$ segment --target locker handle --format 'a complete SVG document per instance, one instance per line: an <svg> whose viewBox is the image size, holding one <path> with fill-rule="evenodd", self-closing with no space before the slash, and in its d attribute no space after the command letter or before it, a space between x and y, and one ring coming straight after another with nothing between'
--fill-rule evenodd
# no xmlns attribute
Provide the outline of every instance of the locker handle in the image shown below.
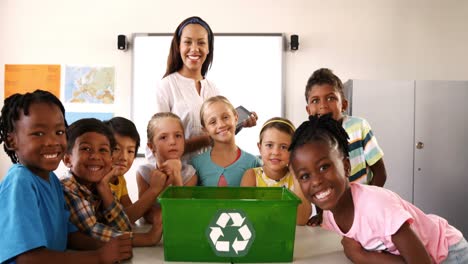
<svg viewBox="0 0 468 264"><path fill-rule="evenodd" d="M418 149L423 149L424 147L424 143L422 142L417 142L416 147Z"/></svg>

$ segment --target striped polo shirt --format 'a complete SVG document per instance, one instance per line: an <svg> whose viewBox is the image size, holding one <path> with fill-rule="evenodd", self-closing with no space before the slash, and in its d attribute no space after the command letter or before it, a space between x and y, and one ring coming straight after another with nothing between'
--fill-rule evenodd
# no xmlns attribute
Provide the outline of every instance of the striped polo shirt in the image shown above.
<svg viewBox="0 0 468 264"><path fill-rule="evenodd" d="M372 173L369 166L374 164L383 157L383 152L379 145L374 135L368 122L363 118L345 115L342 122L343 127L349 135L349 157L351 165L351 171L349 179L350 182L358 182L366 184L370 183L373 177Z"/></svg>

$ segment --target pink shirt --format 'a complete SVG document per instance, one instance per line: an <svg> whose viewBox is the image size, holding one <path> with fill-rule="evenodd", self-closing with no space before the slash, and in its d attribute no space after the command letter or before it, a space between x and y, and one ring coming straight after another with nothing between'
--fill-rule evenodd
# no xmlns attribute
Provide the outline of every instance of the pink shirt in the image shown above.
<svg viewBox="0 0 468 264"><path fill-rule="evenodd" d="M372 251L383 250L393 254L401 255L392 241L391 236L396 233L403 224L408 221L411 227L421 240L429 254L436 263L443 261L448 256L448 247L460 241L463 237L460 231L449 225L447 221L439 216L426 214L412 204L404 200L395 193L386 189L374 186L364 185L357 183L350 183L351 190L355 209L354 214L355 215L352 226L345 235L336 224L331 211L323 211L323 228L338 232L342 235L353 239L359 242L367 250Z"/></svg>

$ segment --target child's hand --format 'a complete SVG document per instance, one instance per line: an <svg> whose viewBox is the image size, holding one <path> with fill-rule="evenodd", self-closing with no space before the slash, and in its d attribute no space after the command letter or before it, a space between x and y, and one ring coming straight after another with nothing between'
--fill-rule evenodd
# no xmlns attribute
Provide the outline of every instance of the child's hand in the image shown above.
<svg viewBox="0 0 468 264"><path fill-rule="evenodd" d="M112 238L109 242L105 243L104 246L100 248L98 252L99 258L99 263L115 263L132 257L132 241L129 233L116 237Z"/></svg>
<svg viewBox="0 0 468 264"><path fill-rule="evenodd" d="M109 189L110 191L109 183L110 181L114 176L116 172L116 168L112 168L108 173L103 176L99 182L97 182L96 187L97 185L97 189L101 194L105 192Z"/></svg>
<svg viewBox="0 0 468 264"><path fill-rule="evenodd" d="M169 178L169 182L176 186L183 186L183 182L181 174L182 164L180 160L178 159L170 159L168 160L167 160L162 164L160 168L163 172L167 174Z"/></svg>
<svg viewBox="0 0 468 264"><path fill-rule="evenodd" d="M116 168L112 167L110 171L103 176L99 182L99 184L103 184L108 185L112 178L114 178L114 177L117 172Z"/></svg>
<svg viewBox="0 0 468 264"><path fill-rule="evenodd" d="M155 195L159 195L159 193L167 187L169 183L168 182L169 180L167 174L157 169L155 169L151 171L149 186L150 185L149 189L153 190L155 191Z"/></svg>
<svg viewBox="0 0 468 264"><path fill-rule="evenodd" d="M308 220L307 225L312 226L320 226L322 222L323 218L322 219L323 214L321 210L320 212L319 212Z"/></svg>
<svg viewBox="0 0 468 264"><path fill-rule="evenodd" d="M357 263L357 260L360 259L365 252L361 244L353 239L344 236L341 241L345 255L354 263Z"/></svg>

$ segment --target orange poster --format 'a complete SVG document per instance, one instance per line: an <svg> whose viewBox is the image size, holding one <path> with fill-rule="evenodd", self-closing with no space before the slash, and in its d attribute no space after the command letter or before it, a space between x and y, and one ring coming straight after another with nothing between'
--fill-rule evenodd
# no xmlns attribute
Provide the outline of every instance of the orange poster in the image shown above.
<svg viewBox="0 0 468 264"><path fill-rule="evenodd" d="M4 83L5 98L15 93L21 93L32 92L37 89L47 90L59 98L60 98L60 79L61 69L60 65L37 65L15 64L6 64L5 67L5 85Z"/></svg>

